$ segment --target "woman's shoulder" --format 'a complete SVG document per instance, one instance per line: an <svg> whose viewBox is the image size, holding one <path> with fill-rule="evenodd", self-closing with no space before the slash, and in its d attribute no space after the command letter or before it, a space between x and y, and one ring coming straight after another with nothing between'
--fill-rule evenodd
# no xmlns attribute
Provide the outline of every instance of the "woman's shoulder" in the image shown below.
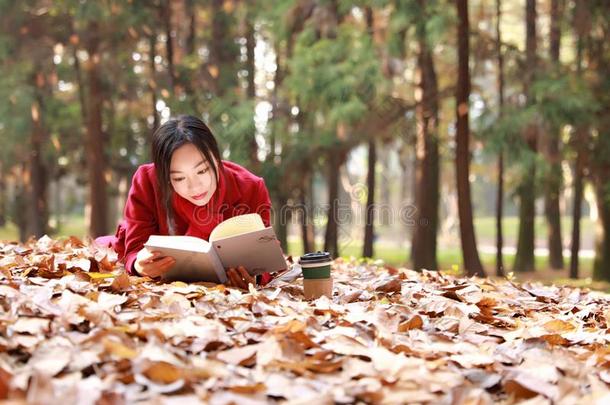
<svg viewBox="0 0 610 405"><path fill-rule="evenodd" d="M134 171L133 180L146 181L150 181L156 179L156 173L154 163L146 163L139 165L135 172Z"/></svg>
<svg viewBox="0 0 610 405"><path fill-rule="evenodd" d="M259 185L263 180L262 178L254 174L244 167L234 162L224 160L222 161L225 175L230 177L234 181L239 184L244 184Z"/></svg>
<svg viewBox="0 0 610 405"><path fill-rule="evenodd" d="M149 192L156 189L156 173L154 163L146 163L138 166L133 175L131 183L131 188L133 191L142 190Z"/></svg>

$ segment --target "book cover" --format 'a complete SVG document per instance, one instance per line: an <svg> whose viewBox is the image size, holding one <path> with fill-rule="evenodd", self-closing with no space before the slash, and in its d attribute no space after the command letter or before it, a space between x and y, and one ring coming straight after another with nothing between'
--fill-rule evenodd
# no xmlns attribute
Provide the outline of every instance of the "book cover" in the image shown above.
<svg viewBox="0 0 610 405"><path fill-rule="evenodd" d="M274 231L271 227L265 227L259 214L246 214L227 219L215 227L210 236L210 241L190 236L151 235L144 246L151 250L159 250L165 255L174 257L176 263L163 278L168 281L180 280L190 282L203 281L219 283L227 282L226 269L243 265L253 277L266 272L272 273L286 269L286 262Z"/></svg>

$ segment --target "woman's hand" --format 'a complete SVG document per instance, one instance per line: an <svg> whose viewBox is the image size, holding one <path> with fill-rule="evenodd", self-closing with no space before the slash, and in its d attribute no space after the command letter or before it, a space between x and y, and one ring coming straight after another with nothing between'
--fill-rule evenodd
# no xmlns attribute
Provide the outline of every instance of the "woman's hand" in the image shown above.
<svg viewBox="0 0 610 405"><path fill-rule="evenodd" d="M145 247L138 252L134 266L135 269L140 275L147 276L154 279L163 276L175 263L175 259L170 256L163 256L161 252L157 251L150 251Z"/></svg>
<svg viewBox="0 0 610 405"><path fill-rule="evenodd" d="M254 277L250 275L247 271L243 266L240 266L236 268L229 268L226 272L228 279L227 285L235 287L246 290L248 290L248 285L252 284L256 287L256 281Z"/></svg>

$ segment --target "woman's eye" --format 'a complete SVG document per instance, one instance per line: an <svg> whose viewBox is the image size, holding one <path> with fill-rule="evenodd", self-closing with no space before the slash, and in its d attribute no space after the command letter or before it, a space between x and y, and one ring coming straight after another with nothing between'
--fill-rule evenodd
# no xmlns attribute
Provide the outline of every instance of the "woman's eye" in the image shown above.
<svg viewBox="0 0 610 405"><path fill-rule="evenodd" d="M203 169L197 172L199 173L196 174L202 175L200 174L205 174L208 170L208 168L204 169Z"/></svg>
<svg viewBox="0 0 610 405"><path fill-rule="evenodd" d="M179 182L185 179L183 178L175 178L171 180L174 182Z"/></svg>

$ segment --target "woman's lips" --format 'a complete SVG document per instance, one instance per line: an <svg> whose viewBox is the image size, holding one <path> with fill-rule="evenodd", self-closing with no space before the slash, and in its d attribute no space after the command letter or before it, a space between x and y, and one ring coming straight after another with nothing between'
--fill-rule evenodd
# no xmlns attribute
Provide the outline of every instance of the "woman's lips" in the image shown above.
<svg viewBox="0 0 610 405"><path fill-rule="evenodd" d="M194 196L190 197L195 200L200 200L204 199L207 194L207 192L204 192L204 193Z"/></svg>

